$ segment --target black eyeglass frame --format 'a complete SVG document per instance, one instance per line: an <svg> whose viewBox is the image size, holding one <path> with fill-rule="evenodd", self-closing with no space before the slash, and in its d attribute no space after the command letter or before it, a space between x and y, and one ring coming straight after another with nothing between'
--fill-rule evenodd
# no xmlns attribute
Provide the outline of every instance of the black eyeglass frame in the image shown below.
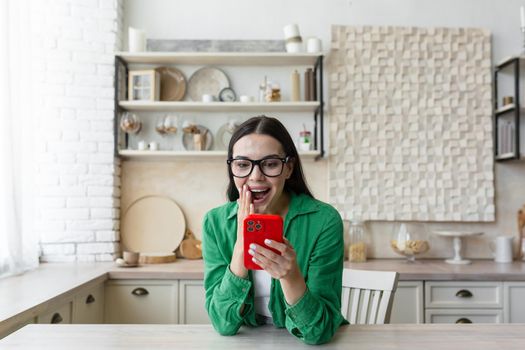
<svg viewBox="0 0 525 350"><path fill-rule="evenodd" d="M284 165L288 163L291 160L292 156L287 156L283 158L273 156L269 156L264 158L256 160L252 160L247 158L231 158L226 161L229 166L230 171L233 176L239 178L244 178L250 176L254 169L256 164L259 168L262 174L268 177L277 177L281 175L284 169ZM279 160L283 163L281 169L280 173L277 175L267 175L260 166L260 163L267 160ZM238 176L234 174L231 168L231 163L236 160L240 160L249 161L251 164L251 168L248 174L244 176Z"/></svg>

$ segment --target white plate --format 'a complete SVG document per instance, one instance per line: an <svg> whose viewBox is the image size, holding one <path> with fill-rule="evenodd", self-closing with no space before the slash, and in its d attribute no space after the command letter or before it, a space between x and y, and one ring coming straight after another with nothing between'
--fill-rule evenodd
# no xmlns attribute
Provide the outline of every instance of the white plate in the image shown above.
<svg viewBox="0 0 525 350"><path fill-rule="evenodd" d="M194 151L195 149L194 138L194 134L188 133L184 133L182 139L183 146L185 150L190 151ZM200 131L201 134L206 134L206 141L205 150L211 150L213 143L213 135L208 128L205 127L201 125L197 125L197 127Z"/></svg>
<svg viewBox="0 0 525 350"><path fill-rule="evenodd" d="M220 91L225 88L230 86L229 80L225 73L217 68L209 67L204 67L193 73L189 80L188 87L188 94L193 101L202 101L202 96L205 94L213 95L217 100Z"/></svg>
<svg viewBox="0 0 525 350"><path fill-rule="evenodd" d="M219 150L227 150L230 140L232 136L236 129L239 125L230 123L226 123L220 127L216 135L216 149Z"/></svg>
<svg viewBox="0 0 525 350"><path fill-rule="evenodd" d="M169 254L176 250L184 237L186 226L185 218L182 211L175 201L168 197L153 195L137 198L125 211L122 219L121 236L122 250L142 252L165 252Z"/></svg>

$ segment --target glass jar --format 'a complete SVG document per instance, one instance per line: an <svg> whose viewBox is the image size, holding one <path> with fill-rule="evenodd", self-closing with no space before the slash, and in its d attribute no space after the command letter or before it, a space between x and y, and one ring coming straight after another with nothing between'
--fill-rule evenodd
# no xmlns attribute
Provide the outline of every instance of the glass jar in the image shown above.
<svg viewBox="0 0 525 350"><path fill-rule="evenodd" d="M310 131L302 130L304 131L300 131L300 137L299 135L298 145L299 151L310 151L312 148L311 132Z"/></svg>
<svg viewBox="0 0 525 350"><path fill-rule="evenodd" d="M430 249L430 245L426 227L423 223L411 222L402 222L394 224L394 225L390 242L390 245L394 252L398 254L406 257L408 262L414 262L416 256L426 252Z"/></svg>
<svg viewBox="0 0 525 350"><path fill-rule="evenodd" d="M367 238L366 228L363 221L353 219L350 223L349 230L348 258L350 262L366 262L367 246L366 242Z"/></svg>

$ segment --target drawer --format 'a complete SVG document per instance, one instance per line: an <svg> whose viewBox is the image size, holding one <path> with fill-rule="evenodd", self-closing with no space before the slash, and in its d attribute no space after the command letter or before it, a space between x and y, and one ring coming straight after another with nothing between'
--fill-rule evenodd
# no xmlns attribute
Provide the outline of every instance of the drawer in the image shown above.
<svg viewBox="0 0 525 350"><path fill-rule="evenodd" d="M96 324L103 323L104 309L104 285L102 284L81 292L75 296L73 303L73 314L72 323L79 324Z"/></svg>
<svg viewBox="0 0 525 350"><path fill-rule="evenodd" d="M469 282L465 281L459 282L433 282L425 282L425 308L502 308L503 304L503 287L501 282Z"/></svg>
<svg viewBox="0 0 525 350"><path fill-rule="evenodd" d="M502 310L492 309L433 309L427 309L425 313L425 323L446 323L450 324L455 323L502 323L503 318L503 314Z"/></svg>
<svg viewBox="0 0 525 350"><path fill-rule="evenodd" d="M44 314L37 316L37 323L42 324L60 324L58 323L66 324L70 324L71 322L72 303L69 302L57 308L50 310Z"/></svg>

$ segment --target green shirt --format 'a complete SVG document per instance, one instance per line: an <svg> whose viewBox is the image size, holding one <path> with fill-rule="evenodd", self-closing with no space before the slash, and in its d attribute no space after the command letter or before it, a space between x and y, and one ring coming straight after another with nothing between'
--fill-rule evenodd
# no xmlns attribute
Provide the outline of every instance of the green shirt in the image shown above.
<svg viewBox="0 0 525 350"><path fill-rule="evenodd" d="M307 285L307 291L296 304L291 306L286 303L279 281L272 278L270 297L268 306L273 318L274 325L280 328L286 327L290 333L306 343L317 344L328 342L342 323L346 323L340 311L344 252L342 219L339 214L332 206L305 195L292 195L284 224L284 235L290 242L296 253L298 265ZM205 216L203 224L203 254L205 269L206 308L214 328L222 335L235 335L242 325L258 326L255 316L253 281L251 271L249 271L247 280L234 275L229 268L237 235L237 202L231 202L209 211ZM242 316L239 310L245 304Z"/></svg>

